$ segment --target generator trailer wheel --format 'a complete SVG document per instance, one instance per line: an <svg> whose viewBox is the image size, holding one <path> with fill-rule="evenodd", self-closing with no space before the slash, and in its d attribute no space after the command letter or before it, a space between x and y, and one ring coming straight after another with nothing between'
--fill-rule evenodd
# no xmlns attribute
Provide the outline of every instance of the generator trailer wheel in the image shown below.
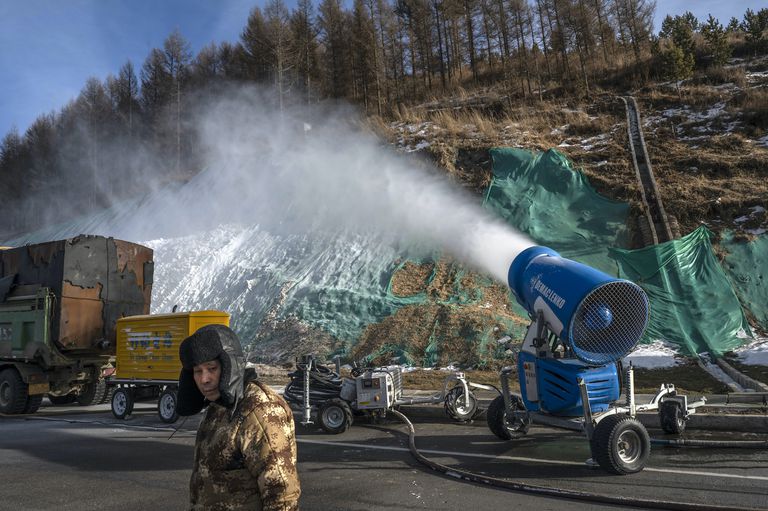
<svg viewBox="0 0 768 511"><path fill-rule="evenodd" d="M161 393L158 400L158 414L161 420L166 423L173 423L177 421L179 416L177 410L177 390L170 388L166 388Z"/></svg>
<svg viewBox="0 0 768 511"><path fill-rule="evenodd" d="M321 428L328 433L333 434L339 434L344 432L349 429L353 421L351 408L347 402L338 398L333 398L325 401L321 404L318 413L318 418Z"/></svg>
<svg viewBox="0 0 768 511"><path fill-rule="evenodd" d="M132 390L129 388L116 388L112 396L111 407L113 415L118 419L124 419L132 413L134 405L134 399Z"/></svg>

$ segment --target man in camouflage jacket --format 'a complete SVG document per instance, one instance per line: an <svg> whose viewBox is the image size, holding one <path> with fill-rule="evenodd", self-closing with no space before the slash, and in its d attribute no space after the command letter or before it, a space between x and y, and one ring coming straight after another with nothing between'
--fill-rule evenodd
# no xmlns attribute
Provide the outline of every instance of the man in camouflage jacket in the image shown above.
<svg viewBox="0 0 768 511"><path fill-rule="evenodd" d="M195 450L194 467L190 482L190 509L211 511L240 510L297 511L300 488L296 465L297 456L293 415L286 402L266 385L256 380L255 372L244 369L244 359L239 340L232 330L222 325L210 325L200 329L181 343L180 350L182 368L179 384L178 411L180 415L193 415L207 406L205 416L198 429Z"/></svg>

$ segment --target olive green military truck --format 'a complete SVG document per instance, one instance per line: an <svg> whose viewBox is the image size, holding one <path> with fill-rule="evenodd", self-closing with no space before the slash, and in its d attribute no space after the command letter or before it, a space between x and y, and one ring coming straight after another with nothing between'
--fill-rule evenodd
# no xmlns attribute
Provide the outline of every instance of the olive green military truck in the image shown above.
<svg viewBox="0 0 768 511"><path fill-rule="evenodd" d="M153 270L153 250L137 244L100 236L82 235L74 238L0 250L0 413L9 414L32 413L38 409L45 394L55 404L77 401L86 405L106 401L107 393L104 377L114 368L116 325L118 318L149 313Z"/></svg>

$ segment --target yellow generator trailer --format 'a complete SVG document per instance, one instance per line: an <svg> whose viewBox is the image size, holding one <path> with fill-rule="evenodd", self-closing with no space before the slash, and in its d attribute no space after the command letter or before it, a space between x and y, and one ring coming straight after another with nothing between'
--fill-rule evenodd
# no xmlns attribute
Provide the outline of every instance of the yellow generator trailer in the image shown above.
<svg viewBox="0 0 768 511"><path fill-rule="evenodd" d="M211 310L163 314L131 316L118 319L116 329L116 366L114 374L107 379L108 385L114 389L111 400L112 412L116 418L123 419L132 413L135 402L157 399L158 415L163 422L172 423L179 419L176 410L178 381L181 368L179 356L179 346L184 339L205 325L218 324L229 326L230 315L226 312Z"/></svg>

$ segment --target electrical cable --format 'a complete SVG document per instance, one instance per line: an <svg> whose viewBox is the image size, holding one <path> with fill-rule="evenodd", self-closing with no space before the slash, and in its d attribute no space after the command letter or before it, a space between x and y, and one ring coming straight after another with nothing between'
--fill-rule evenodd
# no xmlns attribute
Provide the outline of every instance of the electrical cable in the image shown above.
<svg viewBox="0 0 768 511"><path fill-rule="evenodd" d="M449 476L468 481L520 492L528 493L551 497L626 506L675 511L756 511L755 508L750 508L691 503L637 498L631 498L540 486L486 476L446 466L430 460L421 454L415 446L415 429L409 419L403 414L396 410L392 410L406 425L409 430L409 448L411 453L419 462L432 469Z"/></svg>

